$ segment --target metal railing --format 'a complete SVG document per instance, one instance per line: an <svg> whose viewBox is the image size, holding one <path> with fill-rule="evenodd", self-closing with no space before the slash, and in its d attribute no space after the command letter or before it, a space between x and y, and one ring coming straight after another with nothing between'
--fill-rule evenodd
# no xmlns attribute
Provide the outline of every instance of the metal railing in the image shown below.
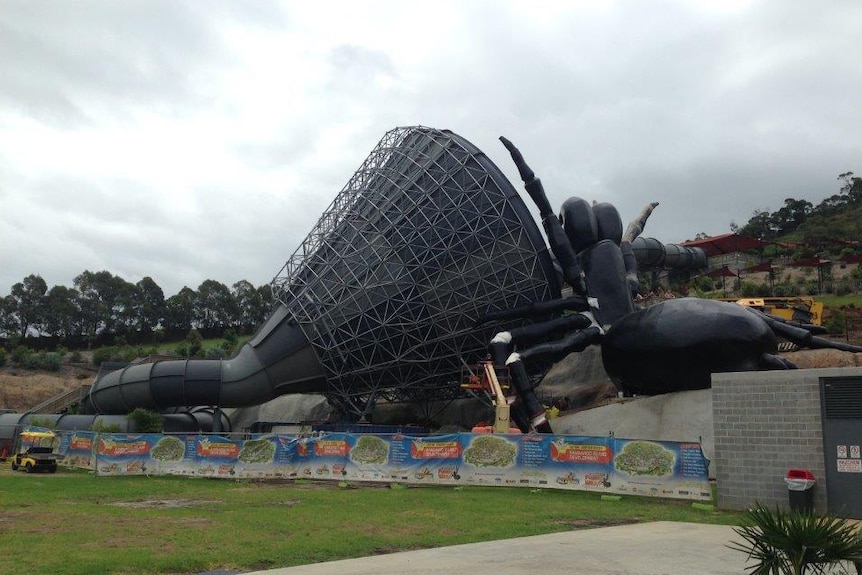
<svg viewBox="0 0 862 575"><path fill-rule="evenodd" d="M28 413L35 414L47 414L60 413L72 406L72 405L79 404L85 399L90 388L90 384L85 384L80 387L61 394L45 401L29 410Z"/></svg>

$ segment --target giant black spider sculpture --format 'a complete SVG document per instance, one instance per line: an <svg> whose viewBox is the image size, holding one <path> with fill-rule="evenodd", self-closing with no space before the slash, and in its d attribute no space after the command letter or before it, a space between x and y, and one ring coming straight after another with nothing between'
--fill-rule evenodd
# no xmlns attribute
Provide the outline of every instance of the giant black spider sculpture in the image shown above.
<svg viewBox="0 0 862 575"><path fill-rule="evenodd" d="M570 297L490 314L478 323L520 317L556 315L550 320L498 333L488 347L495 367L508 366L513 392L512 418L522 430L552 431L524 363L548 357L558 358L600 343L604 367L611 379L626 395L650 395L711 387L711 373L796 368L794 364L777 355L777 335L807 348L826 348L862 352L862 348L825 339L814 334L826 332L819 326L792 322L732 303L692 298L669 299L639 310L633 301L638 291L637 262L630 244L640 233L656 204L649 204L623 234L621 218L615 207L607 203L591 204L574 196L563 203L559 216L554 214L540 182L511 141L500 137L515 163L529 195L538 207L550 247L563 278L573 291Z"/></svg>

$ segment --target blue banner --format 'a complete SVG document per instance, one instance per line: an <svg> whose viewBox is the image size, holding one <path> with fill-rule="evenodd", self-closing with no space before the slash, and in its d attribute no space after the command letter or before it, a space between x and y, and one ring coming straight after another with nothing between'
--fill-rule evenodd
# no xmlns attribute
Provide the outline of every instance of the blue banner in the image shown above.
<svg viewBox="0 0 862 575"><path fill-rule="evenodd" d="M704 456L700 444L585 436L458 433L432 436L409 436L398 434L368 434L328 433L311 437L265 434L243 439L215 435L99 434L84 432L65 432L61 449L66 465L96 469L99 474L166 474L234 478L296 478L417 484L517 486L591 491L710 501L712 495L708 478L708 461Z"/></svg>

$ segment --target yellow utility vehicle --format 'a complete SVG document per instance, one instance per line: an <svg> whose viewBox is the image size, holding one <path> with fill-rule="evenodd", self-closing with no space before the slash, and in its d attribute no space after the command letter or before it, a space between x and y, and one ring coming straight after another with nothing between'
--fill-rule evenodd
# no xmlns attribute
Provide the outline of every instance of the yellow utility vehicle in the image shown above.
<svg viewBox="0 0 862 575"><path fill-rule="evenodd" d="M787 320L816 325L822 325L823 302L817 301L810 297L801 296L799 297L772 297L729 299L723 300L734 302L742 306L754 308L766 313L780 317Z"/></svg>
<svg viewBox="0 0 862 575"><path fill-rule="evenodd" d="M57 460L55 452L59 437L51 431L33 431L25 430L19 434L17 443L18 447L15 453L11 458L11 470L22 470L28 473L39 471L54 473L57 469Z"/></svg>

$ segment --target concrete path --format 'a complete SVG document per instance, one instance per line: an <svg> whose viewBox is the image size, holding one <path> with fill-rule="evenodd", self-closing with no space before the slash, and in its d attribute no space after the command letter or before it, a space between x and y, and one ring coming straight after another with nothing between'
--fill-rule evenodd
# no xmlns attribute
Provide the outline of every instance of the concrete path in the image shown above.
<svg viewBox="0 0 862 575"><path fill-rule="evenodd" d="M740 575L744 573L746 558L744 553L726 548L729 542L739 539L732 527L672 522L648 523L573 531L553 534L398 553L257 572L261 575L313 575L317 574L362 575L511 575L519 574L566 575L585 573L592 575Z"/></svg>

